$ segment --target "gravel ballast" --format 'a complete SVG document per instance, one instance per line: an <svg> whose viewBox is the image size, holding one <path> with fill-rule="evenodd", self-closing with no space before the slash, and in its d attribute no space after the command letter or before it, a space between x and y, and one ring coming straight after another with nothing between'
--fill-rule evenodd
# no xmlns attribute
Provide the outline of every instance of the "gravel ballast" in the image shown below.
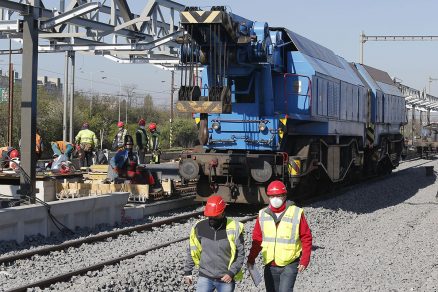
<svg viewBox="0 0 438 292"><path fill-rule="evenodd" d="M304 208L306 217L313 233L313 250L310 265L307 270L298 276L294 291L438 291L438 209L436 176L425 176L424 166L433 166L438 170L438 161L417 160L403 163L394 173L384 179L360 185L340 196L314 203ZM52 291L193 291L195 287L182 284L183 265L188 242L182 242L120 263L86 275L72 278L69 282L56 284L51 286ZM98 243L76 249L41 257L36 257L31 261L26 260L20 261L9 267L0 267L0 290L10 287L36 280L36 274L41 273L40 278L46 278L49 273L58 273L67 267L72 269L81 267L95 260L99 262L104 253L103 246ZM183 224L159 228L151 232L122 237L105 243L105 252L112 257L125 252L127 247L138 246L146 247L188 235L189 229L193 221ZM264 291L263 283L256 289L246 271L244 280L237 285L236 291ZM246 252L249 251L252 229L255 222L247 222L245 226ZM261 260L259 255L258 266L261 272Z"/></svg>

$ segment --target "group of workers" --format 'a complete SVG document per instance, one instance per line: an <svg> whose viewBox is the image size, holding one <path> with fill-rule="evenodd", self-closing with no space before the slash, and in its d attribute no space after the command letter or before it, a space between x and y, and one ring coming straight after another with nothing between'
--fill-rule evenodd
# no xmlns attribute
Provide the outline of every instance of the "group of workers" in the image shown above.
<svg viewBox="0 0 438 292"><path fill-rule="evenodd" d="M113 149L117 151L116 155L110 160L108 170L107 181L114 182L119 180L126 181L135 184L148 184L153 185L155 181L149 171L147 171L143 168L139 167L139 164L146 164L145 157L146 152L150 152L152 157L149 163L154 164L160 162L159 134L155 123L151 123L148 128L149 132L148 134L146 130L146 122L144 119L140 119L138 123L138 127L135 135L137 147L137 153L133 152L134 144L134 140L124 127L124 123L119 121L117 125L119 129L113 140Z"/></svg>
<svg viewBox="0 0 438 292"><path fill-rule="evenodd" d="M264 276L266 291L271 292L280 292L293 291L296 278L299 272L303 272L309 264L312 246L312 234L304 215L303 209L296 206L288 200L286 187L282 181L272 181L267 188L267 193L270 202L269 206L260 210L252 235L252 245L247 258L247 266L256 284L255 260L261 250L264 269ZM234 291L236 282L243 278L242 268L244 263L244 245L243 224L226 217L225 212L226 205L222 197L215 195L208 198L203 214L208 218L196 223L191 230L184 271L184 281L187 285L193 283L192 271L195 266L199 268L199 274L196 292L209 292L215 289L219 292L229 292Z"/></svg>
<svg viewBox="0 0 438 292"><path fill-rule="evenodd" d="M85 122L75 138L74 144L67 141L54 141L50 143L53 154L53 160L49 165L53 165L58 159L65 159L70 160L73 153L76 150L79 160L80 167L90 167L93 163L93 151L97 150L98 146L98 140L95 133L89 129L89 124ZM136 163L145 164L145 153L150 152L152 156L150 163L160 163L160 155L159 134L156 123L149 123L149 133L145 129L146 122L143 118L139 120L136 135L137 148ZM12 147L1 147L0 152L1 168L16 168L11 165L18 165L20 154L18 150ZM132 150L131 146L126 147L126 137L130 137L128 144L133 145L133 140L124 126L123 122L119 121L117 125L119 129L113 140L113 150L118 152L123 150L128 147ZM35 152L37 161L41 158L42 153L44 149L44 145L38 129L36 135L36 147ZM125 171L124 166L119 169ZM9 161L14 160L14 162Z"/></svg>

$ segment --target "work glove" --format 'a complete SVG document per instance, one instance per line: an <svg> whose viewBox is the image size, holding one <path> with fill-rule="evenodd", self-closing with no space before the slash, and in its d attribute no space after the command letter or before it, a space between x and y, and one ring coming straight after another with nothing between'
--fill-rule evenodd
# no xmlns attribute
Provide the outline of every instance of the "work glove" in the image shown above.
<svg viewBox="0 0 438 292"><path fill-rule="evenodd" d="M187 276L184 276L183 278L183 282L188 285L191 285L193 282L193 276L191 275Z"/></svg>

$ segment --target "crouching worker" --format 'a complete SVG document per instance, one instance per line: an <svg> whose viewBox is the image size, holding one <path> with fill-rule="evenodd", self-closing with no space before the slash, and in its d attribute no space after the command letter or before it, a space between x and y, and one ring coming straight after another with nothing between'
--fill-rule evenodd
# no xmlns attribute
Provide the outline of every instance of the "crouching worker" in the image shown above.
<svg viewBox="0 0 438 292"><path fill-rule="evenodd" d="M137 167L138 165L138 157L133 150L133 138L129 135L125 135L124 149L117 152L116 154L110 161L108 169L107 181L116 182L121 180L126 181L127 180L134 184L152 184L152 178L149 172L143 171Z"/></svg>
<svg viewBox="0 0 438 292"><path fill-rule="evenodd" d="M253 241L247 263L251 270L256 258L261 250L262 254L264 267L264 276L266 291L271 292L282 292L293 291L293 289L298 272L303 272L309 264L312 245L312 237L310 229L304 216L303 209L296 206L290 201L286 200L287 189L282 181L273 181L268 185L267 192L270 202L269 206L259 211L259 215L253 230Z"/></svg>
<svg viewBox="0 0 438 292"><path fill-rule="evenodd" d="M0 167L3 168L10 168L15 169L18 167L20 155L19 151L15 148L6 146L7 147L0 147Z"/></svg>
<svg viewBox="0 0 438 292"><path fill-rule="evenodd" d="M208 200L204 211L204 215L209 218L197 222L191 231L184 271L184 282L189 285L193 283L192 271L194 266L199 267L199 278L197 284L197 292L209 292L215 289L219 292L227 292L234 291L235 287L235 281L241 280L243 276L242 269L244 258L244 249L243 224L231 219L227 218L224 213L226 205L221 196L211 196Z"/></svg>
<svg viewBox="0 0 438 292"><path fill-rule="evenodd" d="M71 155L74 149L74 145L72 143L65 141L53 141L52 143L51 141L51 146L54 153L54 157L55 155L58 157L62 155L63 154L65 154L68 159L71 159Z"/></svg>
<svg viewBox="0 0 438 292"><path fill-rule="evenodd" d="M47 163L46 168L46 170L49 170L54 173L69 174L75 172L75 169L70 161L68 161L68 158L66 154L63 154L59 155L55 153L51 162Z"/></svg>

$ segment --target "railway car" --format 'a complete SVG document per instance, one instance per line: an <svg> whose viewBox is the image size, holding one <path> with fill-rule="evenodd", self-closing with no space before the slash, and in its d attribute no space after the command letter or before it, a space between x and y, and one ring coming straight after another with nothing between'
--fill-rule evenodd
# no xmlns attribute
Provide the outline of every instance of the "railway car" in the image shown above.
<svg viewBox="0 0 438 292"><path fill-rule="evenodd" d="M179 112L193 113L199 129L200 146L194 151L183 155L178 169L184 179L198 178L198 193L201 200L215 193L222 195L228 202L249 203L267 202L265 187L270 181L280 179L286 183L292 196L298 196L311 191L326 182L334 184L344 182L358 176L391 172L398 164L402 150L403 138L399 128L406 122L404 97L386 72L362 64L350 63L330 50L284 27L269 27L267 23L249 20L228 12L224 7L217 6L206 12L196 7L188 7L179 15L186 34L180 40L183 69L176 108Z"/></svg>
<svg viewBox="0 0 438 292"><path fill-rule="evenodd" d="M422 126L422 133L421 138L413 142L413 146L415 149L417 154L419 154L421 158L426 157L424 158L429 158L429 156L432 156L438 153L438 123L429 123L428 125Z"/></svg>

